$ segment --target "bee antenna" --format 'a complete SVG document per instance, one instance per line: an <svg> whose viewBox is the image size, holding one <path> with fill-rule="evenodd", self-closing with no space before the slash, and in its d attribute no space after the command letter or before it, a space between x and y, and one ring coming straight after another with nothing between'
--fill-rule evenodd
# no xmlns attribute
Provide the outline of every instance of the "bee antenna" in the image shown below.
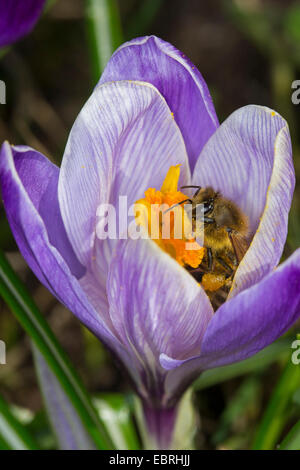
<svg viewBox="0 0 300 470"><path fill-rule="evenodd" d="M187 199L185 200L184 200L172 206L162 213L164 213L164 214L168 212L174 208L174 207L179 206L187 202L190 202L192 205L193 201L191 199Z"/></svg>
<svg viewBox="0 0 300 470"><path fill-rule="evenodd" d="M186 188L197 188L197 190L193 196L194 199L198 194L199 194L201 190L201 186L197 185L188 185L186 186L181 186L181 189Z"/></svg>
<svg viewBox="0 0 300 470"><path fill-rule="evenodd" d="M200 190L201 188L201 186L197 185L188 185L186 186L181 186L181 189L188 188L196 188Z"/></svg>

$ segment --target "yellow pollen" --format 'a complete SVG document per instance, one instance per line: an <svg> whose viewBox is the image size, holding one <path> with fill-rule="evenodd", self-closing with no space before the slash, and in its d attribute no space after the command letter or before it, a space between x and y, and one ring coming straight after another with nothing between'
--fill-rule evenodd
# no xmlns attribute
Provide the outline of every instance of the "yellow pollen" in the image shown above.
<svg viewBox="0 0 300 470"><path fill-rule="evenodd" d="M226 279L224 274L219 274L207 273L203 275L202 280L202 285L205 290L213 292L216 291L222 287L226 283Z"/></svg>
<svg viewBox="0 0 300 470"><path fill-rule="evenodd" d="M145 192L145 198L136 201L135 206L136 223L146 228L149 236L166 252L175 259L181 265L187 265L194 268L199 266L205 253L205 249L196 243L195 239L190 237L186 238L185 233L191 233L190 222L181 204L175 208L168 213L164 212L170 207L186 199L186 195L178 190L178 184L180 173L180 165L170 167L160 190L153 188L148 188ZM189 226L189 230L185 229Z"/></svg>

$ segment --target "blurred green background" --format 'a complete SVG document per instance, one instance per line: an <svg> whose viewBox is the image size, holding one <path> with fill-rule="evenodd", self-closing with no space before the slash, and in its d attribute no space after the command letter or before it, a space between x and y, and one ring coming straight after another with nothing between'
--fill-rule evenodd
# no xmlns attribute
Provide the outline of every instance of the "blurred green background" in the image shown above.
<svg viewBox="0 0 300 470"><path fill-rule="evenodd" d="M99 74L112 49L124 41L140 35L155 34L170 42L185 53L200 70L210 89L221 122L235 109L248 104L260 104L274 108L287 119L291 130L297 179L300 180L300 105L294 106L291 100L293 80L300 79L300 3L292 0L213 0L209 2L194 0L121 0L111 3L114 7L110 17L114 33L110 44L103 44L102 57L96 57L90 35L93 21L87 19L85 0L52 0L33 33L5 52L0 63L0 77L7 83L7 105L0 105L0 142L6 139L15 144L26 144L39 150L59 165L70 129L78 113L92 91ZM250 448L259 423L289 356L289 345L297 331L297 324L284 344L252 364L248 371L235 369L221 384L215 378L197 386L194 401L201 418L196 437L197 448ZM89 390L96 394L100 392L128 392L129 385L109 354L101 345L36 279L19 253L5 218L3 207L0 202L0 246L27 287L78 370ZM7 343L7 366L0 366L0 394L9 402L38 413L40 429L44 429L42 402L35 375L29 340L9 310L0 298L0 338ZM290 219L290 228L284 258L300 246L300 184L296 188ZM283 406L284 421L278 433L279 440L300 417L300 392L294 389ZM98 11L90 9L90 16L94 18Z"/></svg>

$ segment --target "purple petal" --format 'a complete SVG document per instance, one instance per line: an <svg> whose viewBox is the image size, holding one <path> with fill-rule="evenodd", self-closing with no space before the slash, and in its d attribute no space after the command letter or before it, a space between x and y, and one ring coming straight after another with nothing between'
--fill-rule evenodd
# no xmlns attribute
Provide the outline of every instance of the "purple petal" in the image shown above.
<svg viewBox="0 0 300 470"><path fill-rule="evenodd" d="M57 182L56 167L38 153L28 148L12 148L8 143L4 143L1 150L0 161L0 182L4 204L10 225L21 252L32 270L43 284L90 329L105 342L114 345L118 342L107 328L99 314L88 301L77 279L72 273L68 265L62 255L54 245L50 242L47 227L50 220L56 220L59 229L59 215L56 215L56 219L52 219L52 213L49 209L49 219L47 219L47 211L44 210L48 200L55 203L55 196L50 194L50 190L56 188ZM57 231L55 236L65 238L64 232ZM47 221L45 222L38 210L46 216ZM27 171L31 171L31 183ZM18 164L15 167L14 155ZM30 162L25 162L27 156ZM78 267L78 261L74 260ZM20 172L20 177L16 169Z"/></svg>
<svg viewBox="0 0 300 470"><path fill-rule="evenodd" d="M189 61L187 57L170 44L154 36L149 36L135 39L122 45L113 55L103 73L100 83L123 80L139 80L153 84L165 98L183 135L190 161L191 168L193 169L196 161L204 145L217 128L219 124L208 88L202 76L195 66Z"/></svg>
<svg viewBox="0 0 300 470"><path fill-rule="evenodd" d="M8 45L16 41L20 38L28 33L32 30L40 15L44 6L45 0L0 0L0 47Z"/></svg>
<svg viewBox="0 0 300 470"><path fill-rule="evenodd" d="M151 240L129 240L120 243L115 257L112 262L107 283L107 287L111 318L116 330L126 346L134 351L141 361L151 369L159 367L158 358L160 353L164 353L180 359L184 359L200 351L202 338L208 323L212 317L213 311L209 299L194 279L178 263L165 253Z"/></svg>
<svg viewBox="0 0 300 470"><path fill-rule="evenodd" d="M115 83L105 84L97 88L82 110L72 129L64 156L60 173L58 190L61 212L68 236L80 261L86 266L91 262L96 236L97 209L101 203L112 203L118 211L118 197L122 195L127 196L128 207L143 196L145 190L149 187L160 187L170 166L181 163L181 182L189 181L189 167L183 139L167 105L162 97L152 85L141 83L123 81ZM106 269L109 261L100 249L95 256L100 269ZM110 253L111 249L106 246L106 252Z"/></svg>
<svg viewBox="0 0 300 470"><path fill-rule="evenodd" d="M76 257L67 236L61 217L58 203L57 190L59 172L59 168L44 156L40 153L26 146L15 146L10 149L8 144L4 144L3 148L3 152L12 152L15 168L22 183L32 203L42 219L45 225L50 242L59 252L63 257L74 275L79 278L83 276L85 270Z"/></svg>
<svg viewBox="0 0 300 470"><path fill-rule="evenodd" d="M267 276L259 283L244 291L222 305L214 316L209 325L204 336L200 355L187 361L176 361L166 356L161 356L161 363L165 369L172 369L181 366L188 366L189 372L197 370L199 371L220 366L243 360L253 355L271 343L287 331L300 316L300 248L290 258L272 273Z"/></svg>
<svg viewBox="0 0 300 470"><path fill-rule="evenodd" d="M99 280L97 275L99 270L88 270L85 275L79 281L80 285L85 293L89 301L94 308L104 320L106 325L107 325L112 333L116 336L114 327L111 321L109 314L109 309L104 280Z"/></svg>
<svg viewBox="0 0 300 470"><path fill-rule="evenodd" d="M219 190L224 196L235 201L249 218L251 233L255 234L250 247L239 267L235 276L233 289L231 295L235 294L257 282L273 269L279 262L285 242L287 233L288 212L290 208L295 181L290 137L286 121L276 113L268 108L257 106L247 106L236 111L224 122L209 141L203 150L196 165L193 177L193 183L205 186L211 185L215 190Z"/></svg>
<svg viewBox="0 0 300 470"><path fill-rule="evenodd" d="M0 159L0 184L5 208L12 231L21 252L29 266L43 284L68 308L98 337L116 354L121 358L135 382L139 383L140 377L131 357L114 334L111 321L107 314L107 301L106 296L97 292L97 303L94 295L95 281L88 272L78 280L72 273L64 258L72 252L70 246L61 254L58 249L64 245L63 240L67 240L64 230L58 231L61 225L59 211L57 203L57 168L42 155L27 147L11 147L8 143L4 143L1 150ZM72 267L82 268L74 256ZM57 224L55 233L52 224ZM52 208L46 204L54 204Z"/></svg>

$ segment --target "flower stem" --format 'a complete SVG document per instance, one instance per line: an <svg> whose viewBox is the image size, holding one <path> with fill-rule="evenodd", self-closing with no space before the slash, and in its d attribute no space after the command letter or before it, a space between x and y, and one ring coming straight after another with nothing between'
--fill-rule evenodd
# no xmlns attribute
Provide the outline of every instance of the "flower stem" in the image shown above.
<svg viewBox="0 0 300 470"><path fill-rule="evenodd" d="M149 445L151 449L164 450L171 449L177 414L177 407L169 408L166 409L162 408L154 408L145 404L144 403L143 408L146 427L149 437Z"/></svg>

